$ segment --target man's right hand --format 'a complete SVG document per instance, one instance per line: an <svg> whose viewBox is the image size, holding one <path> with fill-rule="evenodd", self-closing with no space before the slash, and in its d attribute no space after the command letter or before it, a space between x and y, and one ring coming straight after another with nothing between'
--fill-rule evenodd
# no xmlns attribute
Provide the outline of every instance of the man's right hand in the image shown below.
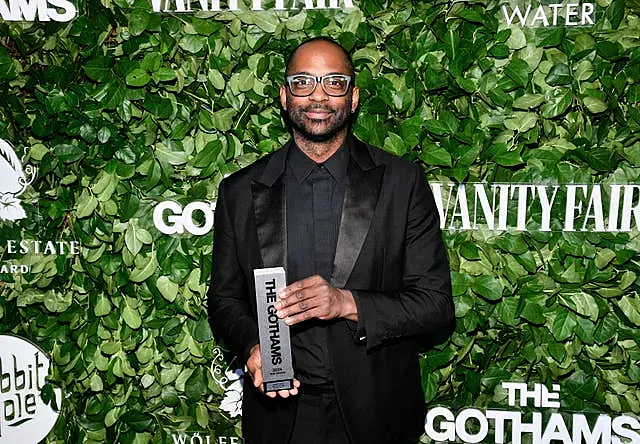
<svg viewBox="0 0 640 444"><path fill-rule="evenodd" d="M264 393L262 371L260 348L259 344L257 344L250 350L250 355L246 363L248 372L252 379L255 387ZM298 394L298 387L300 386L300 382L296 379L293 380L293 389L287 390L282 390L275 392L268 392L264 395L274 398L279 395L284 398Z"/></svg>

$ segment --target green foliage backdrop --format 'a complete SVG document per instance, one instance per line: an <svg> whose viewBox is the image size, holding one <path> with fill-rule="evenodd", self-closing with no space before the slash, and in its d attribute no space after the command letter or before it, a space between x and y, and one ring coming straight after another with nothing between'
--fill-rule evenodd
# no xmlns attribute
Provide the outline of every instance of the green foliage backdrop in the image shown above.
<svg viewBox="0 0 640 444"><path fill-rule="evenodd" d="M146 0L88 0L79 4L80 15L70 23L0 23L0 135L39 170L37 180L21 198L29 218L13 223L0 223L2 245L8 239L78 240L83 248L79 256L3 255L1 260L32 264L31 274L0 276L0 333L11 332L35 341L53 358L53 383L63 388L62 417L47 442L167 442L170 432L189 430L229 437L238 433L240 423L219 408L224 390L209 374L215 346L206 320L205 295L210 269L212 236L164 235L154 227L152 215L156 202L214 200L221 177L278 148L288 137L276 100L284 68L283 54L307 37L329 34L352 51L361 90L361 109L354 129L359 138L423 165L432 181L556 183L638 183L640 175L640 5L637 0L600 0L595 27L505 27L497 1L431 2L360 0L353 11L252 11L180 14L154 13ZM567 410L640 413L640 317L638 233L544 232L445 231L444 235L451 261L458 326L452 340L422 358L424 388L428 405L504 405L494 392L502 380L562 383L562 405Z"/></svg>

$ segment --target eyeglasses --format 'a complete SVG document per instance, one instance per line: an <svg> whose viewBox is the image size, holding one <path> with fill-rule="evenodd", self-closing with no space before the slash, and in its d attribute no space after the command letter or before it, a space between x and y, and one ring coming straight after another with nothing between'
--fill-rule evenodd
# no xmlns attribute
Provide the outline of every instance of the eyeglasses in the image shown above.
<svg viewBox="0 0 640 444"><path fill-rule="evenodd" d="M286 77L291 94L298 97L304 97L313 94L319 82L324 92L329 96L338 97L346 95L350 86L351 76L339 74L331 74L317 77L305 74L295 74Z"/></svg>

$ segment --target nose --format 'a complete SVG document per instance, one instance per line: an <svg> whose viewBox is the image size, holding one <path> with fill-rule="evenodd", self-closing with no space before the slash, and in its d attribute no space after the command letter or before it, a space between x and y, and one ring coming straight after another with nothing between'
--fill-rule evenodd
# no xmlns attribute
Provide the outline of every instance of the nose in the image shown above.
<svg viewBox="0 0 640 444"><path fill-rule="evenodd" d="M318 102L325 101L329 100L329 97L325 92L322 86L321 82L318 82L313 92L309 97L310 100Z"/></svg>

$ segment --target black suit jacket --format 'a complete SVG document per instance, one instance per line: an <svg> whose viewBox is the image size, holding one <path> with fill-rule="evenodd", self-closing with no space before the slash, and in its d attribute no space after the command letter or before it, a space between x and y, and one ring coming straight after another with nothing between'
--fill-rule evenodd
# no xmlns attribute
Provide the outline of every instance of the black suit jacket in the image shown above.
<svg viewBox="0 0 640 444"><path fill-rule="evenodd" d="M336 287L350 290L355 294L358 307L359 323L338 319L332 321L328 329L329 347L334 367L334 385L347 428L354 444L387 444L422 434L425 415L425 406L417 355L426 341L449 336L454 316L448 259L442 242L437 208L421 167L354 139L349 162L343 209L331 283ZM283 177L289 144L224 179L220 185L215 216L212 282L208 295L208 309L212 330L234 354L246 360L251 347L259 342L253 278L254 268L284 266L286 258L285 196ZM243 433L249 444L284 444L295 414L295 399L271 399L259 393L248 380L244 385L243 416Z"/></svg>

